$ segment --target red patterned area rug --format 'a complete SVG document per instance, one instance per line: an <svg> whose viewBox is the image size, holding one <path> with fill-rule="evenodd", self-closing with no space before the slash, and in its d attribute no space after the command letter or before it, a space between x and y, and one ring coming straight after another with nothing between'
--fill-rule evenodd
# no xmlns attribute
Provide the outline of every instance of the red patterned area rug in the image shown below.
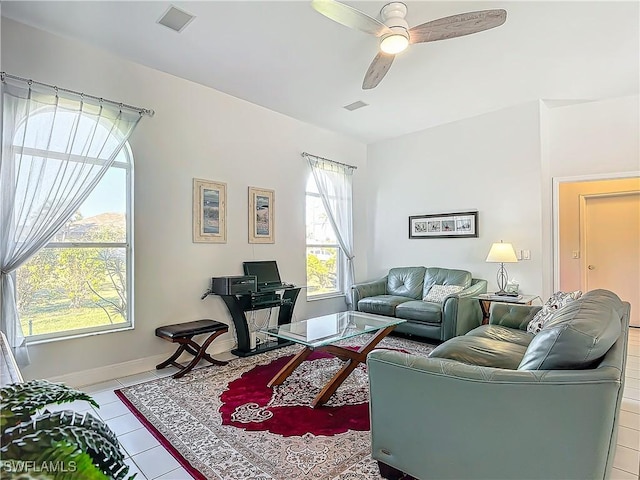
<svg viewBox="0 0 640 480"><path fill-rule="evenodd" d="M376 461L371 460L368 403L368 383L366 366L361 363L323 407L314 409L309 407L311 401L343 363L336 358L322 353L314 353L280 386L269 388L265 385L301 347L290 346L251 357L234 359L225 366L216 366L196 369L178 380L169 377L117 390L116 393L149 430L195 478L223 480L258 479L289 480L351 480L380 479ZM407 351L426 356L434 346L397 337L386 337L377 347ZM346 345L357 348L371 337L363 335L347 341Z"/></svg>

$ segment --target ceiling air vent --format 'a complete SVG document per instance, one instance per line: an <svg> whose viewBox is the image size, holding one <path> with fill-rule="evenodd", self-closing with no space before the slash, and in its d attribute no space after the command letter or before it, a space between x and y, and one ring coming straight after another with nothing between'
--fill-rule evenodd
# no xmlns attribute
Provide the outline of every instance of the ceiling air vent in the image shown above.
<svg viewBox="0 0 640 480"><path fill-rule="evenodd" d="M347 110L352 111L362 108L369 105L369 104L366 103L362 101L357 101L353 103L345 106L343 108Z"/></svg>
<svg viewBox="0 0 640 480"><path fill-rule="evenodd" d="M180 32L196 17L192 15L179 9L172 5L162 16L157 23L167 27L177 32Z"/></svg>

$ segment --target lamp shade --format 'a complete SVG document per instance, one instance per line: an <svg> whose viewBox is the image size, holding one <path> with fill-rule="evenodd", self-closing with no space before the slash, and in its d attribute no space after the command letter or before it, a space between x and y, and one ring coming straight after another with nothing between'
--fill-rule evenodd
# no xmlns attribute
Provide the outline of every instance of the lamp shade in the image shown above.
<svg viewBox="0 0 640 480"><path fill-rule="evenodd" d="M513 244L500 242L501 243L493 243L486 259L486 262L499 263L513 263L518 261L515 251L512 245Z"/></svg>

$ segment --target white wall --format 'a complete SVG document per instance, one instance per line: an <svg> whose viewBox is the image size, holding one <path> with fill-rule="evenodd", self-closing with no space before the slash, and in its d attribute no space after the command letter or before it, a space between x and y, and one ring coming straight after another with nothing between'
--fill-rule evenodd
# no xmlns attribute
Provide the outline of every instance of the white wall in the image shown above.
<svg viewBox="0 0 640 480"><path fill-rule="evenodd" d="M384 275L390 267L405 265L438 266L469 269L475 276L489 280L489 290L495 288L495 265L484 263L490 244L501 239L512 242L517 249L531 249L532 260L506 266L510 275L519 280L522 291L547 298L553 290L554 264L554 211L552 182L565 179L614 178L640 172L640 128L639 99L638 95L550 108L563 102L533 102L426 130L369 146L370 202L369 218L371 233L367 249L368 269L370 278ZM468 210L479 210L479 239L408 239L408 215Z"/></svg>
<svg viewBox="0 0 640 480"><path fill-rule="evenodd" d="M549 150L551 169L549 174L553 177L571 177L583 175L599 175L617 172L630 172L640 170L640 96L630 96L549 109Z"/></svg>
<svg viewBox="0 0 640 480"><path fill-rule="evenodd" d="M550 108L544 105L540 108L544 113L541 127L543 146L543 164L547 165L543 183L544 217L543 228L548 234L543 246L548 263L544 276L547 292L559 287L559 256L553 253L558 251L557 227L558 215L557 189L560 182L620 178L640 175L640 96L630 96ZM555 182L555 191L551 186Z"/></svg>
<svg viewBox="0 0 640 480"><path fill-rule="evenodd" d="M130 140L135 161L135 330L41 344L30 347L32 365L22 371L26 378L54 377L78 384L150 368L158 358L173 350L172 345L155 337L154 330L161 325L209 317L230 323L230 317L221 300L212 296L200 301L211 276L241 274L241 261L255 259L277 259L284 280L305 285L305 260L304 195L308 169L299 154L304 151L358 166L354 179L354 222L356 249L366 248L365 202L359 201L366 186L366 146L341 135L312 126L197 84L116 57L78 42L58 37L2 18L2 70L13 74L156 110L153 118L144 117ZM192 181L193 177L226 182L228 197L228 240L226 244L192 244ZM248 185L273 189L276 193L276 243L272 245L252 245L248 243L247 208ZM294 312L298 319L345 309L344 299L307 302L303 292ZM216 342L218 349L232 346L233 336L225 335L227 342ZM356 265L359 277L366 274L366 265L361 261ZM86 375L67 375L79 371L88 371Z"/></svg>
<svg viewBox="0 0 640 480"><path fill-rule="evenodd" d="M426 130L369 146L369 166L370 182L376 189L371 191L369 217L371 233L368 249L368 267L371 278L384 275L390 267L412 265L437 266L470 270L475 277L488 280L490 290L495 290L497 266L484 261L492 243L502 240L513 243L515 249L530 249L532 260L506 265L510 276L519 280L521 290L533 294L541 294L541 224L539 113L537 101ZM408 239L408 215L479 210L479 237L459 239Z"/></svg>

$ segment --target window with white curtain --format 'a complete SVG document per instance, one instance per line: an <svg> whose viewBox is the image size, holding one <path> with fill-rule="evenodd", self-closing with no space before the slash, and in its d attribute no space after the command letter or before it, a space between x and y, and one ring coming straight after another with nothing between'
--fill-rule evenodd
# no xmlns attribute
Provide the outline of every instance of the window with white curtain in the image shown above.
<svg viewBox="0 0 640 480"><path fill-rule="evenodd" d="M331 224L314 180L313 175L310 175L306 186L306 259L307 281L307 298L321 298L327 296L333 296L342 294L342 287L343 281L342 276L344 257L337 239L336 234Z"/></svg>
<svg viewBox="0 0 640 480"><path fill-rule="evenodd" d="M132 215L133 157L127 142L96 187L47 245L16 270L16 299L22 330L27 340L34 341L132 326ZM57 152L64 151L65 145L56 145L55 135L51 135L52 140L47 151L30 147L28 138L23 147L15 147L22 153L21 162L36 161L56 162ZM99 125L96 135L109 135L108 143L121 141L116 130L105 120ZM42 121L43 125L52 123L46 117L52 113L39 111L30 117L29 122ZM94 159L78 156L77 163L98 161L99 151ZM74 158L72 154L68 168L74 168ZM83 129L82 116L78 128ZM68 139L60 137L63 144ZM68 121L73 121L71 114Z"/></svg>

